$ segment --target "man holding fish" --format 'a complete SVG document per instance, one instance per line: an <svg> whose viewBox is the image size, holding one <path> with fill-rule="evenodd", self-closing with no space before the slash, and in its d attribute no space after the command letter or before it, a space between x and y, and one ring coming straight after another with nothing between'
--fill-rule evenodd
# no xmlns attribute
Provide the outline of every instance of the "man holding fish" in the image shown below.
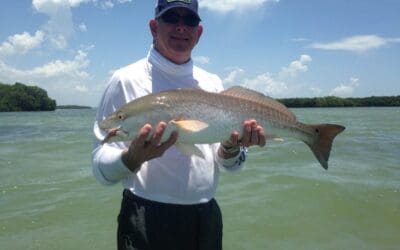
<svg viewBox="0 0 400 250"><path fill-rule="evenodd" d="M167 126L173 123L194 131L203 128L199 121L184 121L184 117L178 117L173 121L163 120L160 114L160 120L153 124L143 118L141 126L132 140L103 143L124 132L119 128L104 130L100 125L103 120L131 101L149 94L171 89L186 88L201 89L210 92L221 92L223 88L220 78L193 65L191 53L201 36L203 29L200 23L197 0L158 0L155 11L155 18L148 23L153 39L153 44L146 58L120 69L114 73L98 107L94 129L96 140L92 158L94 176L103 184L111 184L122 182L124 189L120 213L118 217L118 249L205 249L209 250L222 249L222 219L220 210L214 198L217 186L220 166L232 172L241 169L246 156L245 147L256 145L264 146L266 142L265 131L254 119L242 121L242 131L228 131L228 136L222 143L187 145L177 147L181 131L176 130L166 131ZM160 98L156 101L163 104Z"/></svg>

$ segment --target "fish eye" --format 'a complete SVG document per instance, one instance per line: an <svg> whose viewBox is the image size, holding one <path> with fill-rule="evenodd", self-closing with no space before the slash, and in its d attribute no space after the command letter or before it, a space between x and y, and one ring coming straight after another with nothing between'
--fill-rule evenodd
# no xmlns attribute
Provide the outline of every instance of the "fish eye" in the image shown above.
<svg viewBox="0 0 400 250"><path fill-rule="evenodd" d="M124 120L125 118L124 114L120 113L119 114L118 112L117 117L119 120Z"/></svg>

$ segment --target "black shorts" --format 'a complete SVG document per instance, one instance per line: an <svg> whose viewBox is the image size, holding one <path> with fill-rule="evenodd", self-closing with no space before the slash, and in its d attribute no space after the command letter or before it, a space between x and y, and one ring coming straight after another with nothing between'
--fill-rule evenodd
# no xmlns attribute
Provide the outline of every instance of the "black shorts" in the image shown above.
<svg viewBox="0 0 400 250"><path fill-rule="evenodd" d="M160 249L165 250L222 250L222 218L220 209L214 198L205 204L187 205L180 205L160 203L141 198L133 194L128 190L124 190L120 213L118 217L118 230L117 237L119 250L156 250Z"/></svg>

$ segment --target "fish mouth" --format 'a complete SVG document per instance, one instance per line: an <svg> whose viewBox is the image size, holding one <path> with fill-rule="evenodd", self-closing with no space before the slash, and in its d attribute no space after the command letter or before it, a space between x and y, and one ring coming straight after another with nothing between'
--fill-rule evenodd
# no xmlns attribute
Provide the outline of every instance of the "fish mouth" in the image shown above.
<svg viewBox="0 0 400 250"><path fill-rule="evenodd" d="M129 138L129 132L123 130L120 126L116 128L107 129L107 134L105 138L103 139L102 144L115 141L112 139L123 138Z"/></svg>

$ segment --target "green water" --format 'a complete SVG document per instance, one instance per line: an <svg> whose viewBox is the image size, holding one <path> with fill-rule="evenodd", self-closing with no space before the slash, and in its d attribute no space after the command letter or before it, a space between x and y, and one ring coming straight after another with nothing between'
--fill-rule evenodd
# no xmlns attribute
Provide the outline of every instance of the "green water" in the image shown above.
<svg viewBox="0 0 400 250"><path fill-rule="evenodd" d="M400 249L400 108L344 108L340 109L293 109L300 121L312 123L319 122L331 122L343 124L348 129L336 139L332 153L328 172L322 169L306 146L300 142L290 140L280 143L270 142L264 150L251 149L246 168L238 174L222 173L217 196L223 213L224 223L224 249ZM104 187L97 183L91 173L90 157L92 145L91 129L95 110L59 110L46 113L0 113L0 250L18 249L116 249L115 233L122 186Z"/></svg>

